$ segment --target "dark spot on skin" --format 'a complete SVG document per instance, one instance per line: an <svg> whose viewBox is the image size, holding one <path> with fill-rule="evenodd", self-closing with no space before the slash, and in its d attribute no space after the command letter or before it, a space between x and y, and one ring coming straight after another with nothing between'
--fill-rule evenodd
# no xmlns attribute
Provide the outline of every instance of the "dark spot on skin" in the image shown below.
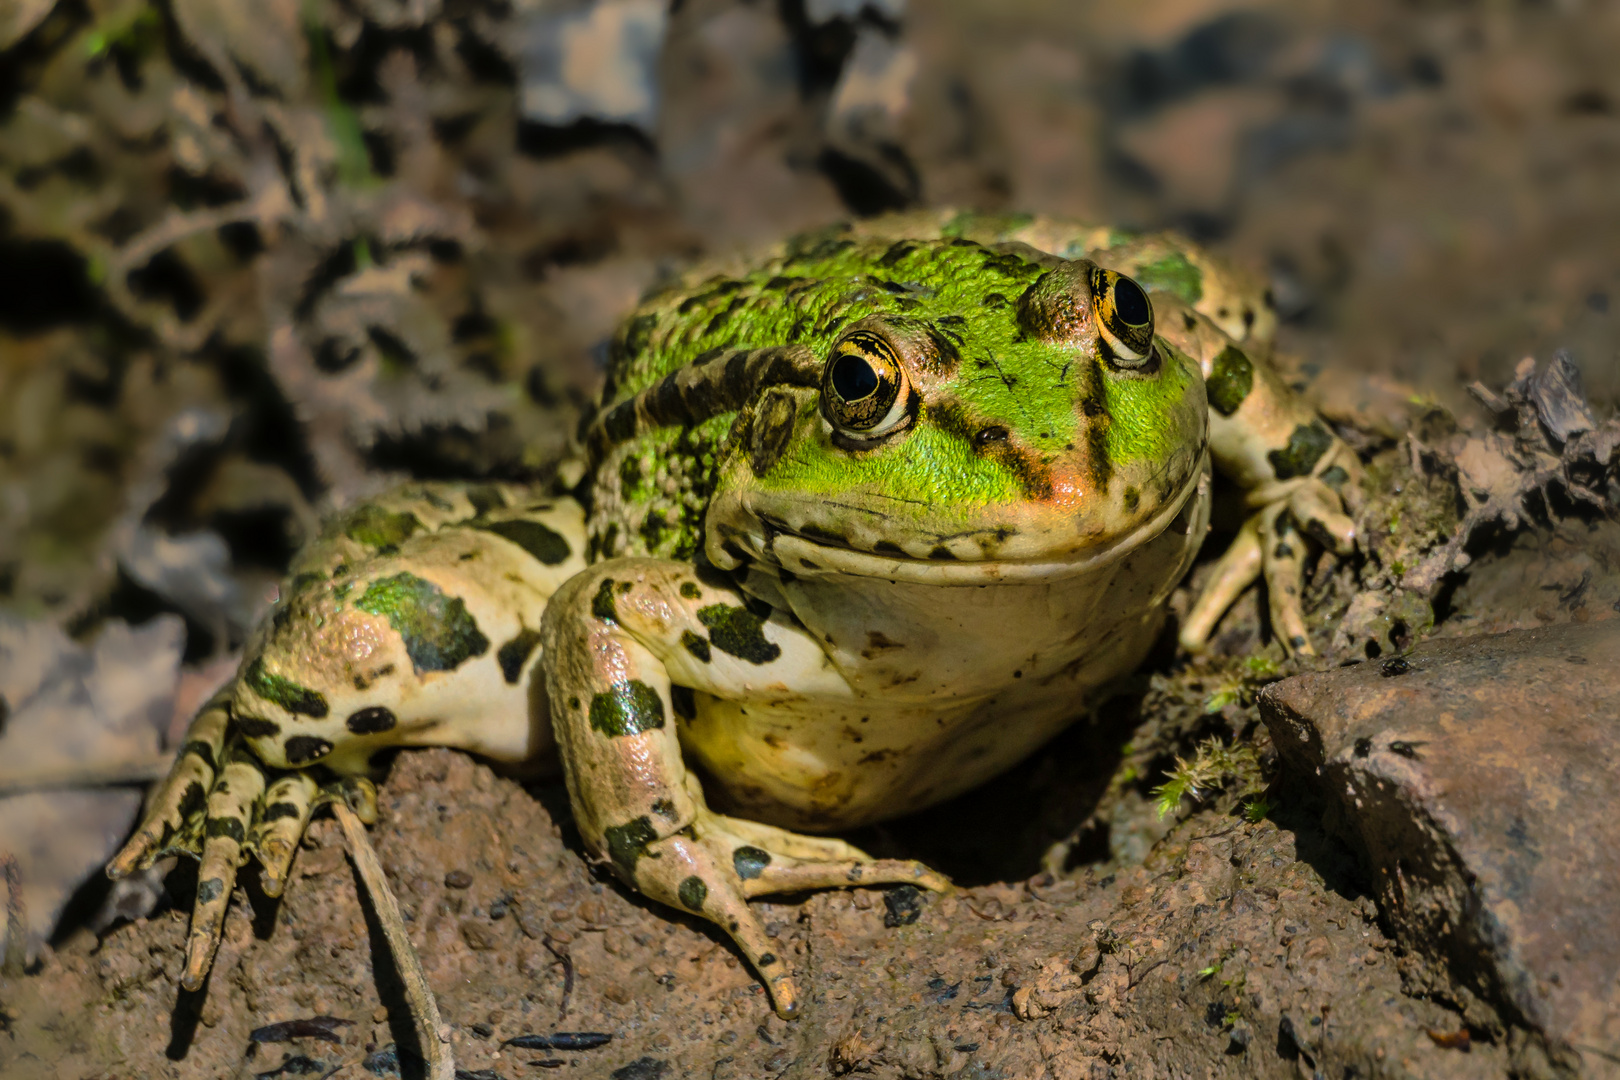
<svg viewBox="0 0 1620 1080"><path fill-rule="evenodd" d="M617 622L617 616L613 593L615 582L611 579L603 579L593 599L591 610L594 616L605 621Z"/></svg>
<svg viewBox="0 0 1620 1080"><path fill-rule="evenodd" d="M706 885L697 875L686 877L678 886L678 897L682 905L692 912L701 912L706 899L708 890Z"/></svg>
<svg viewBox="0 0 1620 1080"><path fill-rule="evenodd" d="M1082 362L1076 365L1076 375L1080 384L1078 396L1082 414L1086 417L1085 434L1087 446L1088 476L1095 490L1100 492L1106 490L1113 473L1112 463L1108 453L1107 438L1113 419L1106 411L1105 398L1105 379L1102 369L1102 360L1092 362Z"/></svg>
<svg viewBox="0 0 1620 1080"><path fill-rule="evenodd" d="M711 660L712 654L710 644L707 640L689 630L685 630L682 634L681 642L684 648L695 658L701 662L708 664Z"/></svg>
<svg viewBox="0 0 1620 1080"><path fill-rule="evenodd" d="M758 959L758 966L762 968L772 966L778 962L778 958L772 953L768 952L760 955Z"/></svg>
<svg viewBox="0 0 1620 1080"><path fill-rule="evenodd" d="M639 483L642 477L642 467L639 459L633 456L627 456L621 463L619 469L619 476L622 488L627 490L634 489Z"/></svg>
<svg viewBox="0 0 1620 1080"><path fill-rule="evenodd" d="M1312 421L1309 425L1298 425L1291 434L1286 448L1269 452L1267 456L1277 479L1289 479L1309 475L1322 456L1332 446L1333 437L1319 421Z"/></svg>
<svg viewBox="0 0 1620 1080"><path fill-rule="evenodd" d="M647 854L645 847L659 837L648 816L643 816L622 826L611 827L604 829L604 837L610 858L624 879L633 885L635 868L639 859Z"/></svg>
<svg viewBox="0 0 1620 1080"><path fill-rule="evenodd" d="M206 839L227 838L240 843L244 840L245 832L242 821L233 817L209 818L206 825L205 834Z"/></svg>
<svg viewBox="0 0 1620 1080"><path fill-rule="evenodd" d="M1197 325L1196 317L1189 311L1183 311L1182 316L1185 330L1190 331L1194 330Z"/></svg>
<svg viewBox="0 0 1620 1080"><path fill-rule="evenodd" d="M1292 547L1286 543L1278 543L1274 549L1273 556L1278 559L1283 559L1292 558L1295 553Z"/></svg>
<svg viewBox="0 0 1620 1080"><path fill-rule="evenodd" d="M287 761L292 765L300 765L324 756L332 750L332 743L325 739L312 736L295 736L287 740L285 747Z"/></svg>
<svg viewBox="0 0 1620 1080"><path fill-rule="evenodd" d="M701 588L694 582L688 581L681 584L679 592L682 597L688 599L699 599L701 596Z"/></svg>
<svg viewBox="0 0 1620 1080"><path fill-rule="evenodd" d="M629 680L614 684L609 690L598 693L593 697L589 712L589 722L592 727L610 737L635 735L648 730L663 728L665 721L665 713L662 699L655 688L638 680Z"/></svg>
<svg viewBox="0 0 1620 1080"><path fill-rule="evenodd" d="M276 704L294 714L306 715L318 719L328 716L329 708L325 698L318 692L302 686L282 676L267 672L262 657L253 661L245 675L245 681L250 689L266 700Z"/></svg>
<svg viewBox="0 0 1620 1080"><path fill-rule="evenodd" d="M1389 743L1389 750L1398 755L1413 760L1418 760L1420 756L1418 752L1419 747L1426 745L1426 742L1396 740Z"/></svg>
<svg viewBox="0 0 1620 1080"><path fill-rule="evenodd" d="M422 523L413 514L391 512L373 504L367 504L358 509L350 518L345 527L345 536L374 549L391 548L397 549L398 545L422 528Z"/></svg>
<svg viewBox="0 0 1620 1080"><path fill-rule="evenodd" d="M668 525L662 514L656 511L650 511L643 520L638 530L647 551L655 551L668 531Z"/></svg>
<svg viewBox="0 0 1620 1080"><path fill-rule="evenodd" d="M571 696L568 701L568 707L572 710L577 711L581 706L580 699L576 696Z"/></svg>
<svg viewBox="0 0 1620 1080"><path fill-rule="evenodd" d="M542 524L525 520L509 520L489 523L478 523L475 527L494 534L522 548L534 558L548 566L555 566L565 561L572 553L570 546L563 536Z"/></svg>
<svg viewBox="0 0 1620 1080"><path fill-rule="evenodd" d="M400 636L417 672L453 670L472 657L482 656L490 645L460 598L448 596L433 583L409 573L401 573L371 583L354 607L371 614L385 617Z"/></svg>
<svg viewBox="0 0 1620 1080"><path fill-rule="evenodd" d="M751 447L750 464L755 476L764 476L780 459L789 442L797 412L797 402L787 390L778 388L766 392L761 398L754 412L750 441Z"/></svg>
<svg viewBox="0 0 1620 1080"><path fill-rule="evenodd" d="M237 730L245 737L252 738L274 737L281 733L281 728L277 723L264 719L243 716L235 718Z"/></svg>
<svg viewBox="0 0 1620 1080"><path fill-rule="evenodd" d="M696 613L698 618L710 631L710 640L716 649L757 665L774 661L781 656L780 646L767 640L762 631L764 620L757 614L744 608L721 604L702 607Z"/></svg>
<svg viewBox="0 0 1620 1080"><path fill-rule="evenodd" d="M1380 675L1385 678L1401 676L1408 673L1411 669L1409 662L1403 657L1397 656L1385 660L1380 666Z"/></svg>
<svg viewBox="0 0 1620 1080"><path fill-rule="evenodd" d="M651 808L653 813L668 820L673 821L677 819L678 815L675 805L672 801L665 799L655 800Z"/></svg>
<svg viewBox="0 0 1620 1080"><path fill-rule="evenodd" d="M479 516L487 515L491 510L504 509L508 504L498 488L492 485L475 485L466 489L465 493L475 512Z"/></svg>
<svg viewBox="0 0 1620 1080"><path fill-rule="evenodd" d="M297 818L301 816L301 810L297 804L283 801L272 804L265 808L260 821L267 824L274 821L290 818Z"/></svg>
<svg viewBox="0 0 1620 1080"><path fill-rule="evenodd" d="M212 770L216 769L213 749L208 743L198 740L187 741L180 752L180 756L190 755L199 757Z"/></svg>
<svg viewBox="0 0 1620 1080"><path fill-rule="evenodd" d="M1237 411L1252 390L1253 382L1253 366L1247 355L1234 346L1229 345L1216 357L1209 377L1206 381L1206 390L1210 405L1223 416L1230 417Z"/></svg>
<svg viewBox="0 0 1620 1080"><path fill-rule="evenodd" d="M189 782L180 803L180 812L182 819L186 819L203 810L206 802L206 792L202 785L199 781L194 780Z"/></svg>
<svg viewBox="0 0 1620 1080"><path fill-rule="evenodd" d="M224 884L221 878L211 878L199 883L196 894L197 904L208 904L218 899L224 893Z"/></svg>
<svg viewBox="0 0 1620 1080"><path fill-rule="evenodd" d="M381 706L372 706L355 711L346 720L346 726L350 732L361 735L385 732L393 729L397 723L397 718L388 708Z"/></svg>
<svg viewBox="0 0 1620 1080"><path fill-rule="evenodd" d="M696 719L696 710L694 692L690 687L672 684L670 690L671 705L677 716L687 720Z"/></svg>
<svg viewBox="0 0 1620 1080"><path fill-rule="evenodd" d="M1363 737L1357 739L1354 744L1354 756L1358 758L1364 758L1368 756L1371 750L1372 743L1370 738Z"/></svg>
<svg viewBox="0 0 1620 1080"><path fill-rule="evenodd" d="M1123 493L1123 501L1125 509L1129 512L1134 513L1138 508L1140 501L1140 494L1137 488L1133 486L1127 486Z"/></svg>
<svg viewBox="0 0 1620 1080"><path fill-rule="evenodd" d="M506 682L513 685L517 682L528 659L539 642L540 636L538 631L525 627L512 639L501 646L497 652L497 661Z"/></svg>
<svg viewBox="0 0 1620 1080"><path fill-rule="evenodd" d="M938 545L930 551L928 556L931 560L946 561L955 561L958 557L944 545Z"/></svg>
<svg viewBox="0 0 1620 1080"><path fill-rule="evenodd" d="M1321 481L1337 491L1349 478L1348 472L1340 466L1335 465L1324 471L1320 477Z"/></svg>
<svg viewBox="0 0 1620 1080"><path fill-rule="evenodd" d="M757 879L771 862L771 855L762 849L751 846L741 846L734 850L733 857L734 866L739 877L744 880Z"/></svg>
<svg viewBox="0 0 1620 1080"><path fill-rule="evenodd" d="M886 540L880 540L873 545L873 551L879 554L883 554L901 557L905 556L904 550L896 543Z"/></svg>

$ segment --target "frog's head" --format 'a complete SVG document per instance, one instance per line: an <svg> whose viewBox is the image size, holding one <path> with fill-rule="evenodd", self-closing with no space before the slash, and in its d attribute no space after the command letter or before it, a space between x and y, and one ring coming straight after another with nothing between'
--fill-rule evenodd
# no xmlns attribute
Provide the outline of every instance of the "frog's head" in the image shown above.
<svg viewBox="0 0 1620 1080"><path fill-rule="evenodd" d="M887 282L869 271L833 279L805 301L813 317L798 322L828 327L824 339L797 341L821 360L819 386L771 386L740 412L709 516L707 554L717 565L734 567L748 559L775 563L794 573L837 572L941 582L1040 577L1110 557L1161 531L1177 514L1203 473L1207 439L1205 391L1195 363L1154 333L1152 304L1135 281L1090 262L939 241L894 260Z"/></svg>

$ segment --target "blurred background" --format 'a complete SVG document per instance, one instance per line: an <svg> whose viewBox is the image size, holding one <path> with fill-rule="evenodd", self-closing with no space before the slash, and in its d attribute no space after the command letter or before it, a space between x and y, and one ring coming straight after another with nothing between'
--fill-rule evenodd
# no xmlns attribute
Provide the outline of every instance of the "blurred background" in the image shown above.
<svg viewBox="0 0 1620 1080"><path fill-rule="evenodd" d="M916 204L1043 212L1138 228L1175 227L1270 275L1296 377L1329 398L1381 376L1385 396L1427 395L1461 408L1465 381L1504 382L1520 357L1568 347L1601 414L1620 390L1620 5L1580 0L969 2L962 0L338 0L17 0L0 17L0 606L81 632L106 615L175 611L190 622L193 660L234 643L324 504L345 502L401 474L541 476L557 458L595 387L605 336L642 291L682 262L842 218Z"/></svg>
<svg viewBox="0 0 1620 1080"><path fill-rule="evenodd" d="M1579 0L1129 0L164 0L11 0L0 7L0 716L12 770L91 756L153 760L268 602L289 557L323 514L404 476L546 478L597 387L606 336L642 292L685 263L852 216L923 204L1062 215L1130 228L1176 228L1268 276L1283 320L1283 365L1306 393L1386 438L1432 401L1467 413L1466 382L1504 383L1521 357L1570 350L1601 418L1620 392L1620 3ZM140 794L129 788L65 804L0 799L0 848L41 844L32 921L44 934L64 898L126 832ZM79 731L42 750L26 730Z"/></svg>

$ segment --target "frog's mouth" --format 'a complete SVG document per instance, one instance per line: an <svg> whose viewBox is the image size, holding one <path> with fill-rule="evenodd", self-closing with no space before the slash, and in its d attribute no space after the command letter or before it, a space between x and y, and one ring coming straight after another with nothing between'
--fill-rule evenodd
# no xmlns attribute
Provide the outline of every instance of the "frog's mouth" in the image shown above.
<svg viewBox="0 0 1620 1080"><path fill-rule="evenodd" d="M710 561L731 570L751 561L769 563L798 576L849 575L925 584L977 586L999 583L1032 582L1088 573L1115 562L1167 530L1184 534L1201 528L1210 482L1207 454L1185 483L1150 515L1126 531L1054 551L1050 547L1022 552L1006 529L990 528L935 538L921 555L880 539L869 548L857 546L850 538L811 525L795 527L780 516L752 508L745 511L753 526L741 532L720 528L721 544L710 543Z"/></svg>

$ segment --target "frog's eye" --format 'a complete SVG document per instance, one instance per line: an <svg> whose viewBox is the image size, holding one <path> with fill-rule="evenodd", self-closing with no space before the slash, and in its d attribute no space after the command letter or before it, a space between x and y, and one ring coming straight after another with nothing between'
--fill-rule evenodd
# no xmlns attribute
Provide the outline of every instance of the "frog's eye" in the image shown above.
<svg viewBox="0 0 1620 1080"><path fill-rule="evenodd" d="M1113 271L1097 268L1092 274L1092 288L1098 328L1118 365L1124 367L1137 367L1147 362L1153 356L1153 311L1146 293L1135 281Z"/></svg>
<svg viewBox="0 0 1620 1080"><path fill-rule="evenodd" d="M858 438L874 438L888 434L898 428L908 416L909 388L905 372L889 343L879 336L868 332L855 332L838 343L824 368L821 390L821 405L825 418L839 431Z"/></svg>

